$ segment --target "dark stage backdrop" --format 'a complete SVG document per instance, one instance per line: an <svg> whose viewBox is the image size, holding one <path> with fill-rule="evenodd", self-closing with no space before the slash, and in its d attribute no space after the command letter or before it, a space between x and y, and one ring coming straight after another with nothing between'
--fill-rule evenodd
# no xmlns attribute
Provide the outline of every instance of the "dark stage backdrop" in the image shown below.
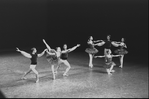
<svg viewBox="0 0 149 99"><path fill-rule="evenodd" d="M53 49L58 46L62 47L64 43L68 44L68 47L73 47L79 42L82 46L75 51L84 52L85 48L88 47L86 42L91 34L95 40L100 39L106 39L106 35L109 34L111 35L111 40L120 41L123 36L126 40L126 43L128 47L129 54L127 56L137 57L140 59L147 60L148 56L148 0L0 0L0 52L9 51L15 51L15 47L19 47L21 49L25 49L33 47L37 47L39 49L44 49L45 47L42 41L43 37ZM103 55L103 47L97 47L99 50L99 54Z"/></svg>

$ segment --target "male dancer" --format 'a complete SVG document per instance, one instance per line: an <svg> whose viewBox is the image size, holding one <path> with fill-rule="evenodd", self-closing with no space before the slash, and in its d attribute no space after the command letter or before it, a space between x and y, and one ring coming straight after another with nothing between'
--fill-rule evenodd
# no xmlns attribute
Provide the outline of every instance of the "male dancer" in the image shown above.
<svg viewBox="0 0 149 99"><path fill-rule="evenodd" d="M27 79L24 77L32 71L36 74L36 83L39 82L39 78L37 70L35 69L37 64L37 57L39 57L43 56L45 52L47 49L44 50L41 54L37 54L37 52L36 48L32 48L31 51L32 49L32 53L30 54L26 52L19 49L19 48L15 48L18 49L16 51L20 52L22 55L28 58L30 58L31 62L31 64L29 70L23 75L22 79Z"/></svg>

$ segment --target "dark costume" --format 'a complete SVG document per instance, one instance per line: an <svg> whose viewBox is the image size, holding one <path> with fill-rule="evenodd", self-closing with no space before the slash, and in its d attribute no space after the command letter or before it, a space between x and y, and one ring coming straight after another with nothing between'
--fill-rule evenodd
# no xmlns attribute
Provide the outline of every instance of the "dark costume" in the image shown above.
<svg viewBox="0 0 149 99"><path fill-rule="evenodd" d="M37 65L37 53L33 54L31 54L32 58L30 59L31 61L31 65Z"/></svg>

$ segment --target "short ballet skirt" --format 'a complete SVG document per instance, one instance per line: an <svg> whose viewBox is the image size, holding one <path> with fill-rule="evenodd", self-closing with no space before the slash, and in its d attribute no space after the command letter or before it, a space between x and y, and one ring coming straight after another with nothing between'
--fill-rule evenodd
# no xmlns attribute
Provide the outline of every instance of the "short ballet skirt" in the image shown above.
<svg viewBox="0 0 149 99"><path fill-rule="evenodd" d="M118 49L114 51L116 54L123 55L128 53L128 51L124 49Z"/></svg>
<svg viewBox="0 0 149 99"><path fill-rule="evenodd" d="M98 53L98 50L95 48L86 48L85 51L86 52L90 54L94 54Z"/></svg>
<svg viewBox="0 0 149 99"><path fill-rule="evenodd" d="M57 57L58 56L52 55L47 54L46 56L47 60L50 64L57 64L59 60Z"/></svg>
<svg viewBox="0 0 149 99"><path fill-rule="evenodd" d="M113 61L111 62L105 63L104 68L109 68L112 67L110 66L114 64L115 65L116 65Z"/></svg>

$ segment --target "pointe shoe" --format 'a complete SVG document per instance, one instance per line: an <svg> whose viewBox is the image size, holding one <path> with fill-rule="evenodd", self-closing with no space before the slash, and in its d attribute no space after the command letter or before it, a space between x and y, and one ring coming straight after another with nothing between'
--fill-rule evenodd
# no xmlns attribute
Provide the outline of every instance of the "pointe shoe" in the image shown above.
<svg viewBox="0 0 149 99"><path fill-rule="evenodd" d="M106 69L106 70L108 74L109 75L113 75L111 74L109 69Z"/></svg>
<svg viewBox="0 0 149 99"><path fill-rule="evenodd" d="M121 65L118 67L123 68L123 66Z"/></svg>
<svg viewBox="0 0 149 99"><path fill-rule="evenodd" d="M20 78L23 80L24 80L28 79L25 77Z"/></svg>
<svg viewBox="0 0 149 99"><path fill-rule="evenodd" d="M115 72L115 70L111 70L111 72Z"/></svg>
<svg viewBox="0 0 149 99"><path fill-rule="evenodd" d="M93 68L93 65L89 65L90 68Z"/></svg>
<svg viewBox="0 0 149 99"><path fill-rule="evenodd" d="M39 79L37 79L36 82L37 84L39 81Z"/></svg>
<svg viewBox="0 0 149 99"><path fill-rule="evenodd" d="M68 76L68 74L63 74L63 76Z"/></svg>

